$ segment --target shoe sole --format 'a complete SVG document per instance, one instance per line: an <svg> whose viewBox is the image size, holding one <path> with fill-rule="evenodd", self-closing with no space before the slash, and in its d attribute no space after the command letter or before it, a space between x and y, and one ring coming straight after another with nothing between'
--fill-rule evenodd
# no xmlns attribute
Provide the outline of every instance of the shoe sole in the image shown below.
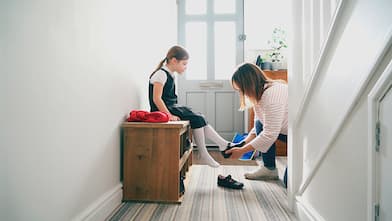
<svg viewBox="0 0 392 221"><path fill-rule="evenodd" d="M273 176L264 177L266 176L262 177L249 177L245 176L246 179L253 180L279 180L279 177L274 177L276 176L272 177Z"/></svg>
<svg viewBox="0 0 392 221"><path fill-rule="evenodd" d="M243 187L243 185L239 186L234 186L222 184L218 184L218 186L232 189L242 189Z"/></svg>

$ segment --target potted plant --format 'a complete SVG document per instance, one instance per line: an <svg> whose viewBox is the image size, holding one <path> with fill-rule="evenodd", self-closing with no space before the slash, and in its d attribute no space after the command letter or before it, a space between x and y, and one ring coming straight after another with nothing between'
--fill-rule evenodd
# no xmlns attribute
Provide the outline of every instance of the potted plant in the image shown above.
<svg viewBox="0 0 392 221"><path fill-rule="evenodd" d="M267 41L271 49L269 56L272 62L272 68L273 70L277 70L280 68L282 59L284 58L281 51L283 48L287 48L286 37L286 31L281 28L274 28L273 33L272 31L272 36L271 40Z"/></svg>
<svg viewBox="0 0 392 221"><path fill-rule="evenodd" d="M265 55L267 55L265 52L264 56L260 54L260 56L259 54L256 60L256 65L260 67L263 70L271 70L272 68L272 64L269 60Z"/></svg>

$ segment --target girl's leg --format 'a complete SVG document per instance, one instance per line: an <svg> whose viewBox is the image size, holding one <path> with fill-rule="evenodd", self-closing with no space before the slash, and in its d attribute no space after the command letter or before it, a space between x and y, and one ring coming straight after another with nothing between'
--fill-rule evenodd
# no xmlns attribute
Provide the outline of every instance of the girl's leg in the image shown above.
<svg viewBox="0 0 392 221"><path fill-rule="evenodd" d="M192 131L193 140L196 144L201 157L201 161L206 164L212 167L218 167L221 165L215 161L209 154L206 147L205 142L205 136L204 127L208 126L208 124L206 120L202 114L193 112L190 108L183 106L177 106L169 107L169 111L173 114L180 117L183 120L189 120L191 125Z"/></svg>
<svg viewBox="0 0 392 221"><path fill-rule="evenodd" d="M227 146L231 143L227 141L218 134L210 124L209 126L209 124L202 128L204 128L205 137L211 140L216 144L218 145L220 151L226 150Z"/></svg>
<svg viewBox="0 0 392 221"><path fill-rule="evenodd" d="M205 142L204 129L203 127L201 128L192 129L192 134L195 142L198 148L198 150L200 154L202 163L205 163L210 166L215 168L220 166L220 164L213 159L209 154L206 147Z"/></svg>

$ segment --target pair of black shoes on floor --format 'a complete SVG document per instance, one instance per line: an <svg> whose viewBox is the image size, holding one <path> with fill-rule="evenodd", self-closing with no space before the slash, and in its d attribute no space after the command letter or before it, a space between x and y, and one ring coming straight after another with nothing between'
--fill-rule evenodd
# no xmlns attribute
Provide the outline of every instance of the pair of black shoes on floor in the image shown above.
<svg viewBox="0 0 392 221"><path fill-rule="evenodd" d="M235 147L241 147L245 145L245 141L242 141L242 142L235 144L232 146L231 147L231 143L228 144L226 149L223 151L221 151L221 155L222 154L224 158L228 158L232 155L231 154L227 154L224 152Z"/></svg>
<svg viewBox="0 0 392 221"><path fill-rule="evenodd" d="M244 185L244 184L235 180L229 175L225 177L222 175L218 175L218 180L217 182L218 186L225 187L233 189L242 189Z"/></svg>

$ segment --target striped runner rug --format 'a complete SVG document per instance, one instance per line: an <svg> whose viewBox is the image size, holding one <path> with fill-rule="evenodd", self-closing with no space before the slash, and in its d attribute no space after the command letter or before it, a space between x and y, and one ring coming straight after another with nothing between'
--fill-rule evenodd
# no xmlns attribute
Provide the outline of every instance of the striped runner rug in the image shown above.
<svg viewBox="0 0 392 221"><path fill-rule="evenodd" d="M128 202L124 202L119 208L108 220L112 221L147 220L166 221L170 220L211 221L221 221L228 220L237 221L256 220L260 221L265 220L269 221L286 220L297 220L294 214L289 211L287 203L287 194L281 180L273 181L258 181L244 179L243 173L254 170L258 168L257 166L222 166L218 168L213 168L203 165L192 165L186 176L186 190L181 204L146 203ZM230 173L235 180L245 183L243 190L236 190L224 188L217 186L217 178L219 174L226 176Z"/></svg>

